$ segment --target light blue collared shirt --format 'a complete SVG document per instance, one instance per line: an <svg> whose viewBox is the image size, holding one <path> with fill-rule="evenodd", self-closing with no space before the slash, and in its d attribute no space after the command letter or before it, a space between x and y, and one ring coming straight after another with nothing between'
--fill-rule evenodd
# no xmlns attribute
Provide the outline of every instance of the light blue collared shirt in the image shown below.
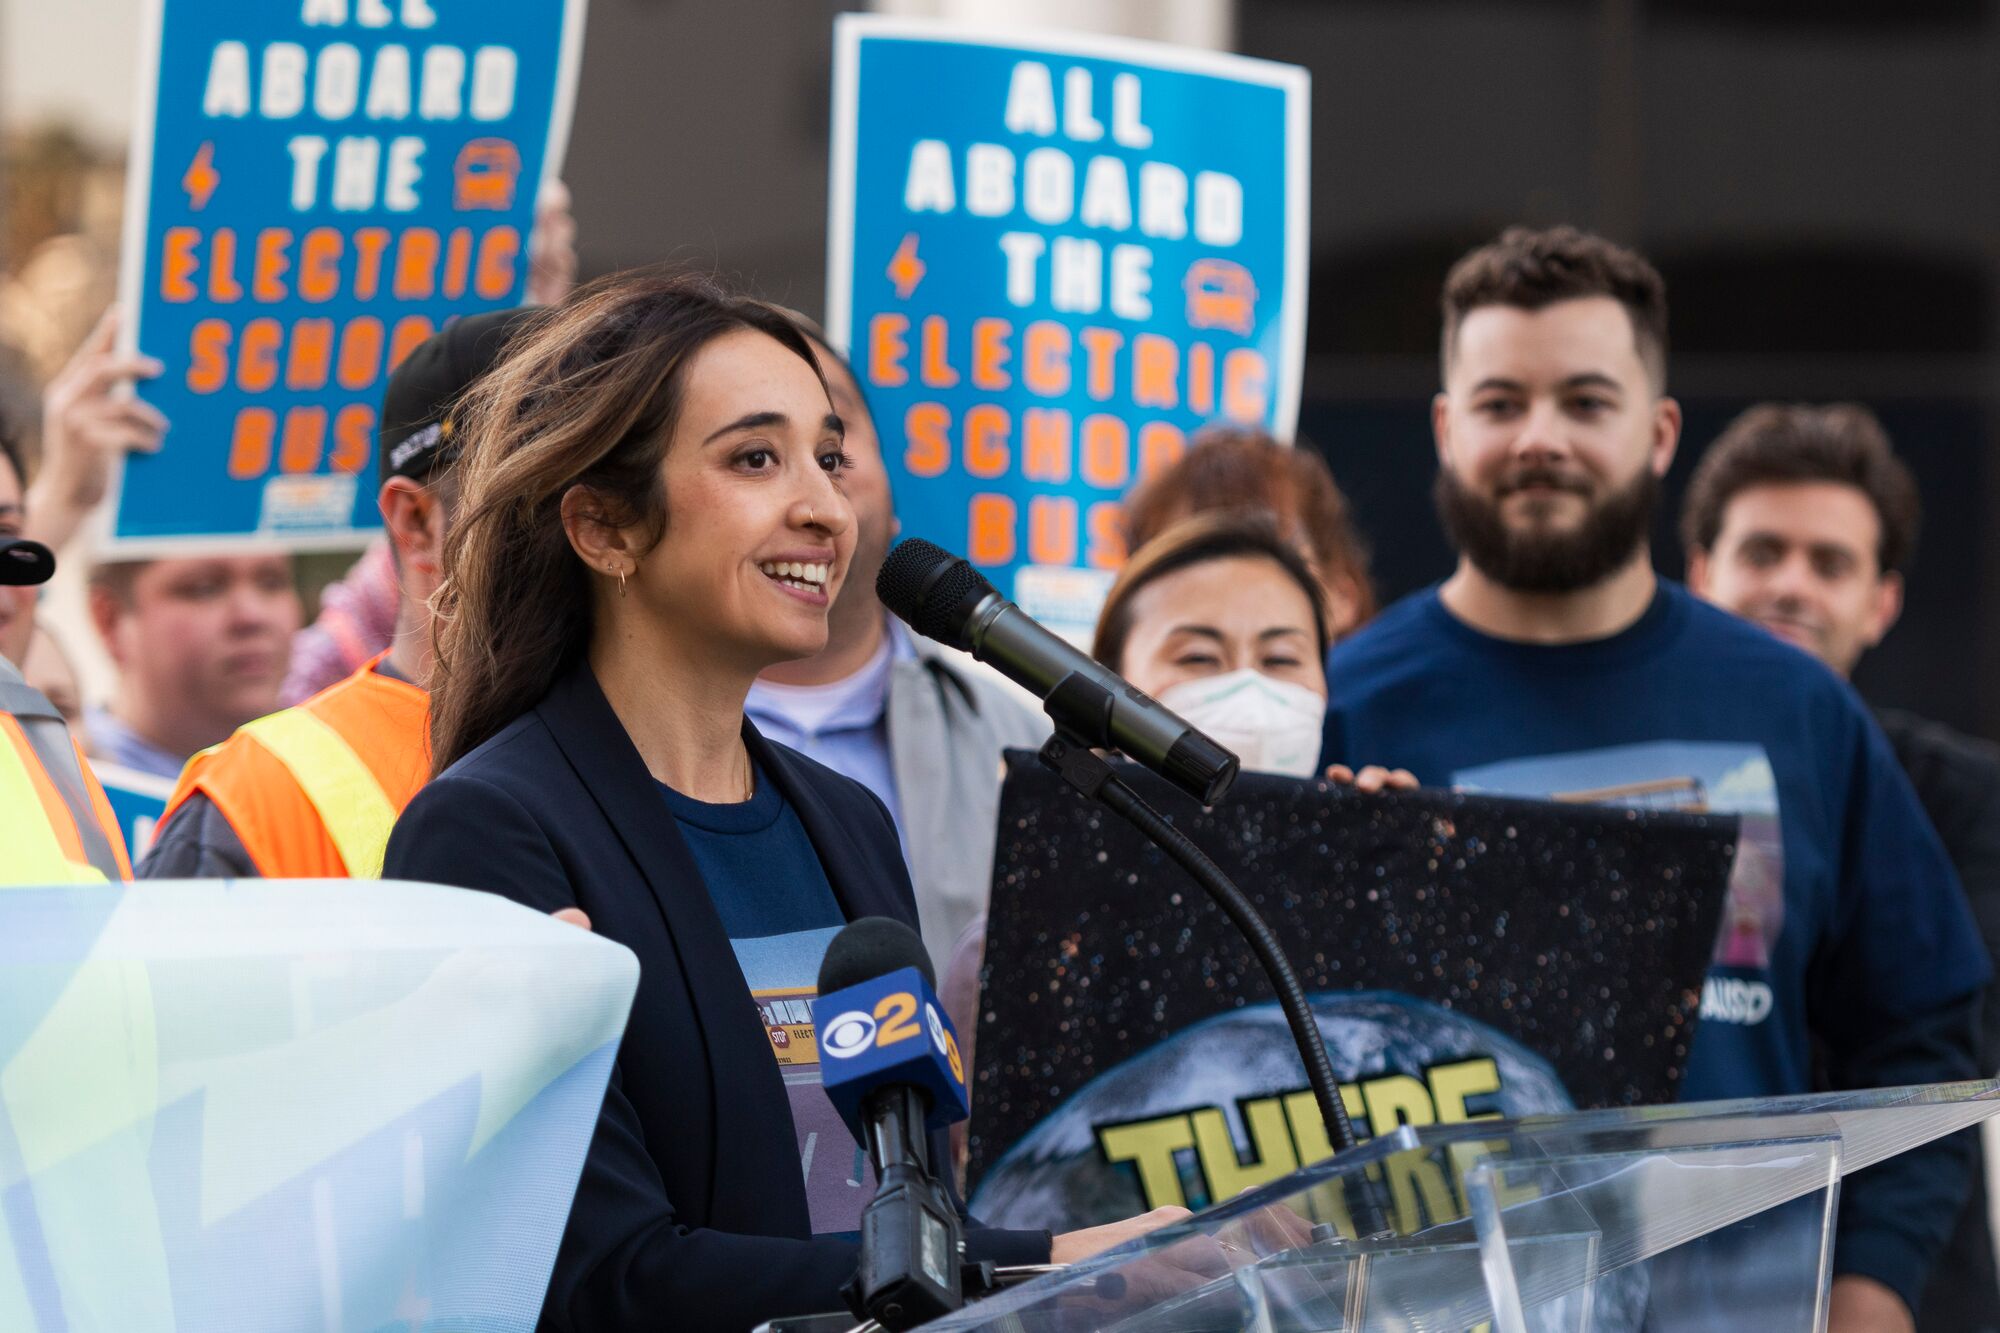
<svg viewBox="0 0 2000 1333"><path fill-rule="evenodd" d="M865 785L882 800L897 828L907 853L887 731L888 689L894 663L915 658L916 649L900 626L888 620L883 645L865 666L843 680L816 686L787 686L759 680L752 685L745 709L763 736L788 746Z"/></svg>

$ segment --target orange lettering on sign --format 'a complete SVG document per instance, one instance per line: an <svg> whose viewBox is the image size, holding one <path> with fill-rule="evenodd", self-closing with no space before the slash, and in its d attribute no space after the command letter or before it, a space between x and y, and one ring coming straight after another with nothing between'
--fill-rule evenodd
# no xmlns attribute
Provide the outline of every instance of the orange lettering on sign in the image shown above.
<svg viewBox="0 0 2000 1333"><path fill-rule="evenodd" d="M517 264L521 251L521 239L518 229L504 225L487 232L480 242L474 277L474 290L482 299L497 300L507 297L515 289L517 278Z"/></svg>
<svg viewBox="0 0 2000 1333"><path fill-rule="evenodd" d="M348 323L342 332L336 370L337 383L344 389L356 391L366 388L376 380L382 363L384 343L384 328L380 319L370 316L361 316Z"/></svg>
<svg viewBox="0 0 2000 1333"><path fill-rule="evenodd" d="M1215 373L1213 348L1206 343L1194 343L1187 351L1188 408L1197 416L1206 418L1215 412Z"/></svg>
<svg viewBox="0 0 2000 1333"><path fill-rule="evenodd" d="M935 477L944 473L950 464L950 444L948 435L951 422L949 411L940 403L917 403L906 412L904 467L915 477Z"/></svg>
<svg viewBox="0 0 2000 1333"><path fill-rule="evenodd" d="M1091 398L1101 401L1108 400L1114 391L1116 353L1123 343L1123 335L1113 330L1093 327L1084 329L1077 335L1086 352L1086 390Z"/></svg>
<svg viewBox="0 0 2000 1333"><path fill-rule="evenodd" d="M356 230L352 238L355 255L355 270L353 280L353 295L360 300L372 300L380 290L383 258L392 238L386 228L373 227Z"/></svg>
<svg viewBox="0 0 2000 1333"><path fill-rule="evenodd" d="M202 233L192 227L172 227L164 234L161 270L161 296L168 302L183 303L195 300L200 294L193 280L198 265L193 251Z"/></svg>
<svg viewBox="0 0 2000 1333"><path fill-rule="evenodd" d="M292 328L285 378L286 388L296 390L316 390L324 388L331 374L334 336L334 325L332 319L308 318L297 321Z"/></svg>
<svg viewBox="0 0 2000 1333"><path fill-rule="evenodd" d="M392 291L395 298L401 300L431 299L435 292L435 279L440 249L439 236L433 228L413 227L403 232L398 242Z"/></svg>
<svg viewBox="0 0 2000 1333"><path fill-rule="evenodd" d="M301 241L298 283L299 295L308 302L321 303L331 299L338 293L339 283L338 263L344 248L342 234L333 227L319 227L308 231Z"/></svg>
<svg viewBox="0 0 2000 1333"><path fill-rule="evenodd" d="M1028 409L1023 415L1023 475L1029 481L1065 484L1070 479L1072 448L1072 425L1070 413L1065 409Z"/></svg>
<svg viewBox="0 0 2000 1333"><path fill-rule="evenodd" d="M390 337L388 363L388 370L393 372L407 356L436 332L435 326L429 318L421 315L409 315L398 321Z"/></svg>
<svg viewBox="0 0 2000 1333"><path fill-rule="evenodd" d="M974 386L987 391L1005 390L1011 386L1013 376L1004 369L1012 351L1008 344L1013 329L1008 320L994 318L984 318L975 321L972 327L972 360L971 379Z"/></svg>
<svg viewBox="0 0 2000 1333"><path fill-rule="evenodd" d="M233 335L231 325L219 318L208 318L198 322L190 333L189 360L186 382L192 392L203 394L214 393L227 384L229 373L229 352Z"/></svg>
<svg viewBox="0 0 2000 1333"><path fill-rule="evenodd" d="M1011 424L1006 410L994 404L981 403L968 410L964 420L966 472L978 478L996 478L1006 473L1010 457L1008 442Z"/></svg>
<svg viewBox="0 0 2000 1333"><path fill-rule="evenodd" d="M316 471L323 449L327 420L327 409L319 406L295 406L287 410L280 450L280 471L291 476Z"/></svg>
<svg viewBox="0 0 2000 1333"><path fill-rule="evenodd" d="M1224 415L1240 422L1253 423L1263 420L1268 403L1269 373L1264 357L1255 349L1239 348L1228 353L1223 362L1222 406Z"/></svg>
<svg viewBox="0 0 2000 1333"><path fill-rule="evenodd" d="M1115 570L1123 564L1127 556L1121 507L1117 502L1102 501L1093 504L1088 511L1087 524L1089 536L1088 562L1093 568Z"/></svg>
<svg viewBox="0 0 2000 1333"><path fill-rule="evenodd" d="M949 364L947 349L948 325L942 316L929 316L922 321L920 337L920 378L926 386L943 388L955 386L959 380L958 372Z"/></svg>
<svg viewBox="0 0 2000 1333"><path fill-rule="evenodd" d="M1081 434L1081 476L1086 483L1102 489L1122 489L1129 478L1129 432L1122 418L1100 413L1083 419Z"/></svg>
<svg viewBox="0 0 2000 1333"><path fill-rule="evenodd" d="M1171 409L1177 405L1179 397L1177 382L1179 356L1176 346L1171 340L1158 334L1145 333L1135 336L1133 344L1134 401L1136 406Z"/></svg>
<svg viewBox="0 0 2000 1333"><path fill-rule="evenodd" d="M1184 433L1171 423L1154 421L1142 426L1139 435L1139 476L1142 481L1154 476L1168 468L1182 456L1186 447Z"/></svg>
<svg viewBox="0 0 2000 1333"><path fill-rule="evenodd" d="M1015 547L1014 533L1016 513L1014 501L1006 495L984 493L973 496L968 507L968 559L974 564L992 566L1006 564L1013 559Z"/></svg>
<svg viewBox="0 0 2000 1333"><path fill-rule="evenodd" d="M260 232L257 240L251 288L254 299L260 302L277 302L285 299L288 293L283 277L292 268L289 253L292 237L290 229L273 227Z"/></svg>
<svg viewBox="0 0 2000 1333"><path fill-rule="evenodd" d="M1038 396L1055 397L1068 392L1071 380L1071 335L1068 327L1053 321L1043 320L1030 323L1025 330L1022 375L1024 385Z"/></svg>
<svg viewBox="0 0 2000 1333"><path fill-rule="evenodd" d="M442 283L443 295L448 299L456 300L463 296L469 283L472 257L472 234L469 228L460 227L453 230L447 240Z"/></svg>
<svg viewBox="0 0 2000 1333"><path fill-rule="evenodd" d="M1068 565L1074 562L1077 548L1076 526L1077 522L1076 502L1072 498L1059 496L1037 496L1029 504L1029 560L1037 564Z"/></svg>
<svg viewBox="0 0 2000 1333"><path fill-rule="evenodd" d="M242 392L255 393L267 391L276 385L280 372L278 353L283 344L283 328L276 319L266 317L251 320L244 326L240 342L237 370L237 386Z"/></svg>
<svg viewBox="0 0 2000 1333"><path fill-rule="evenodd" d="M902 362L908 351L907 334L909 325L907 317L891 313L877 314L870 322L869 333L868 377L871 384L881 387L900 387L908 382L908 373Z"/></svg>
<svg viewBox="0 0 2000 1333"><path fill-rule="evenodd" d="M367 404L351 403L340 409L334 418L331 464L336 471L353 474L361 472L369 460L374 422L374 409Z"/></svg>
<svg viewBox="0 0 2000 1333"><path fill-rule="evenodd" d="M208 286L208 298L214 303L231 303L242 298L243 290L235 276L236 242L235 232L229 228L219 228L210 236Z"/></svg>
<svg viewBox="0 0 2000 1333"><path fill-rule="evenodd" d="M227 468L228 474L233 479L243 480L260 476L269 468L277 427L276 415L270 408L252 407L239 411L234 424Z"/></svg>

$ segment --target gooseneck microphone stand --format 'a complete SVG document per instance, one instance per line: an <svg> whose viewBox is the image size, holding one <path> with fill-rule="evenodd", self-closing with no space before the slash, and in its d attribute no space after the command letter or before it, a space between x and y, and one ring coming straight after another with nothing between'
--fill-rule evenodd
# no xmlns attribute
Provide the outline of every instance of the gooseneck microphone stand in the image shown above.
<svg viewBox="0 0 2000 1333"><path fill-rule="evenodd" d="M1275 933L1241 889L1187 836L1122 779L1097 750L1114 748L1109 727L1114 698L1101 685L1074 672L1059 682L1044 702L1056 729L1038 753L1040 761L1081 794L1118 814L1184 869L1221 908L1249 944L1270 981L1301 1058L1307 1079L1335 1154L1354 1148L1357 1142L1324 1041L1301 984ZM1356 1224L1362 1238L1384 1234L1388 1229L1376 1190L1368 1189Z"/></svg>

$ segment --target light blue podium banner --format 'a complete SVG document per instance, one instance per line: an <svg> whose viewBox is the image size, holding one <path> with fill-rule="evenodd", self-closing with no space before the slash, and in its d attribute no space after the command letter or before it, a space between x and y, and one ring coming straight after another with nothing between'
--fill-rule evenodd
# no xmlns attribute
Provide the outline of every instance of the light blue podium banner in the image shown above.
<svg viewBox="0 0 2000 1333"><path fill-rule="evenodd" d="M355 881L168 882L0 891L0 1329L72 1333L343 1333L347 1330L530 1330L534 1326L638 978L637 960L622 946L490 895L410 883Z"/></svg>

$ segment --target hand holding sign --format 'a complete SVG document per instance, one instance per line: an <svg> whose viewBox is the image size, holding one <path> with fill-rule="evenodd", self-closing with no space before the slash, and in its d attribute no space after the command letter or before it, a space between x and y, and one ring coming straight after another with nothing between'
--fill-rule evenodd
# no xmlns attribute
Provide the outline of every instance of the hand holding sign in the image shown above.
<svg viewBox="0 0 2000 1333"><path fill-rule="evenodd" d="M160 411L125 391L134 380L154 378L164 369L157 359L118 349L122 312L115 306L107 309L82 345L48 385L43 396L43 461L31 495L29 535L60 551L107 492L112 463L130 449L150 453L158 449L168 422Z"/></svg>

